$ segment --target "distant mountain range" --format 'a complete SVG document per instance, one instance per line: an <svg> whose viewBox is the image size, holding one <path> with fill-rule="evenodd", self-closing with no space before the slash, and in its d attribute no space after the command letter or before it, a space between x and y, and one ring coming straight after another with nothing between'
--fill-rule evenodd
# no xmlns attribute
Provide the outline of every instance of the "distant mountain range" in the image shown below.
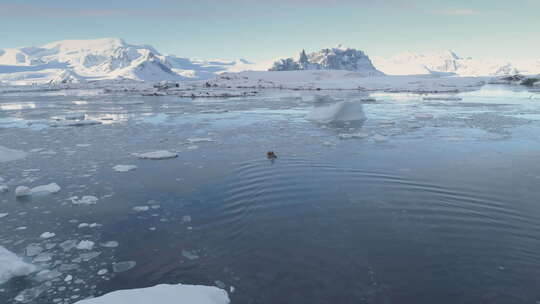
<svg viewBox="0 0 540 304"><path fill-rule="evenodd" d="M412 53L410 52L399 54L389 58L377 57L372 58L374 65L386 74L399 75L424 74L454 75L465 76L498 76L520 74L536 74L540 73L540 60L534 60L512 61L493 59L476 59L469 57L462 57L449 50L444 51L425 53Z"/></svg>
<svg viewBox="0 0 540 304"><path fill-rule="evenodd" d="M422 74L458 75L463 76L483 76L510 75L518 73L529 74L540 74L540 60L522 61L512 61L464 58L450 51L420 54L412 53L405 53L388 58L376 57L369 58L363 51L345 47L328 48L312 53L301 52L297 57L285 58L256 64L243 59L229 61L223 60L198 60L170 55L163 55L151 46L129 44L118 38L106 38L91 40L69 40L54 42L38 47L25 47L13 49L0 49L0 83L11 84L75 83L96 80L119 80L126 79L155 82L164 80L169 81L198 80L212 78L221 73L230 72L274 70L278 71L295 70L330 70L335 69L353 71L365 76Z"/></svg>
<svg viewBox="0 0 540 304"><path fill-rule="evenodd" d="M106 38L93 40L69 40L54 42L38 47L25 47L13 49L0 49L0 81L15 84L49 83L72 83L95 80L116 79L127 79L147 81L174 81L211 78L221 72L235 72L256 69L257 65L242 59L234 61L223 61L217 60L207 61L163 55L149 45L131 45L118 38Z"/></svg>

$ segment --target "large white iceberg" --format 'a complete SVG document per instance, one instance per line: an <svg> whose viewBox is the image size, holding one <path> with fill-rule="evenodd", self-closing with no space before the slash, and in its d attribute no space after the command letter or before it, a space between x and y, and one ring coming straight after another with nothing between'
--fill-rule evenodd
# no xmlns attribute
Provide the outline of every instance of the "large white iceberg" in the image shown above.
<svg viewBox="0 0 540 304"><path fill-rule="evenodd" d="M0 285L6 282L11 278L15 277L28 275L32 273L36 270L35 266L24 262L22 259L2 246L0 246Z"/></svg>
<svg viewBox="0 0 540 304"><path fill-rule="evenodd" d="M362 122L366 120L365 114L363 110L363 104L360 102L346 101L343 101L332 104L325 104L316 106L307 114L306 119L322 123L333 123L356 122Z"/></svg>
<svg viewBox="0 0 540 304"><path fill-rule="evenodd" d="M185 285L181 284L175 285L169 285L164 284L146 288L114 291L100 297L79 301L74 304L146 304L150 303L169 304L177 304L181 303L190 304L228 304L230 301L227 292L216 287L197 285Z"/></svg>

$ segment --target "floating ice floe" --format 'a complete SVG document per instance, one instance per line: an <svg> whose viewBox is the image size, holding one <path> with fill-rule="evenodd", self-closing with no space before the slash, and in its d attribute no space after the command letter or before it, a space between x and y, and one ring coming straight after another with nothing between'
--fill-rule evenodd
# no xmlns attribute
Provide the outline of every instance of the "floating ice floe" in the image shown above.
<svg viewBox="0 0 540 304"><path fill-rule="evenodd" d="M85 240L83 240L79 242L76 247L79 250L92 250L95 244L93 241Z"/></svg>
<svg viewBox="0 0 540 304"><path fill-rule="evenodd" d="M126 172L134 170L138 168L136 165L117 165L113 167L113 170L117 172Z"/></svg>
<svg viewBox="0 0 540 304"><path fill-rule="evenodd" d="M55 183L50 183L52 184L38 186L33 188L31 188L24 186L20 186L16 187L15 192L15 196L17 197L21 197L33 195L39 195L37 196L52 194L59 192L62 188Z"/></svg>
<svg viewBox="0 0 540 304"><path fill-rule="evenodd" d="M140 304L154 303L165 304L176 304L180 303L199 304L229 304L230 300L226 291L222 289L213 286L193 285L185 285L181 284L175 285L169 285L163 284L151 287L138 289L124 290L115 291L100 297L79 301L74 304L117 304L121 303Z"/></svg>
<svg viewBox="0 0 540 304"><path fill-rule="evenodd" d="M182 250L182 256L190 260L195 260L199 258L199 256L195 251L191 250L184 250L186 249Z"/></svg>
<svg viewBox="0 0 540 304"><path fill-rule="evenodd" d="M0 246L0 285L6 282L10 279L14 277L25 276L30 274L36 271L36 267L30 264L26 263L20 258L16 255L2 246Z"/></svg>
<svg viewBox="0 0 540 304"><path fill-rule="evenodd" d="M108 270L106 269L101 269L96 273L101 276L107 274L108 272Z"/></svg>
<svg viewBox="0 0 540 304"><path fill-rule="evenodd" d="M62 188L55 183L49 183L51 184L38 186L31 189L31 194L34 195L42 195L53 194L59 192L61 189Z"/></svg>
<svg viewBox="0 0 540 304"><path fill-rule="evenodd" d="M9 187L6 185L0 184L0 193L4 193L9 191Z"/></svg>
<svg viewBox="0 0 540 304"><path fill-rule="evenodd" d="M39 244L33 243L31 244L29 244L25 249L25 255L31 257L39 255L43 250L43 249Z"/></svg>
<svg viewBox="0 0 540 304"><path fill-rule="evenodd" d="M52 260L53 254L49 253L40 253L40 254L34 257L33 260L34 263L41 263L48 262Z"/></svg>
<svg viewBox="0 0 540 304"><path fill-rule="evenodd" d="M98 200L98 198L94 196L84 196L79 199L79 197L78 196L69 197L73 204L78 205L89 205L96 204Z"/></svg>
<svg viewBox="0 0 540 304"><path fill-rule="evenodd" d="M1 218L5 217L9 215L9 213L0 213L0 218Z"/></svg>
<svg viewBox="0 0 540 304"><path fill-rule="evenodd" d="M139 212L145 212L151 209L150 208L149 206L136 206L132 208L134 211Z"/></svg>
<svg viewBox="0 0 540 304"><path fill-rule="evenodd" d="M175 158L179 155L177 153L164 150L161 150L157 151L143 153L135 154L135 156L141 159L159 160L166 159Z"/></svg>
<svg viewBox="0 0 540 304"><path fill-rule="evenodd" d="M56 236L56 234L51 232L45 232L41 234L40 237L40 238L45 239L47 239L52 238Z"/></svg>
<svg viewBox="0 0 540 304"><path fill-rule="evenodd" d="M18 160L23 159L27 156L27 153L23 151L11 149L4 147L5 146L0 146L0 162L5 162L14 161Z"/></svg>
<svg viewBox="0 0 540 304"><path fill-rule="evenodd" d="M449 96L427 96L422 98L424 99L422 100L431 101L460 101L464 98L459 97Z"/></svg>
<svg viewBox="0 0 540 304"><path fill-rule="evenodd" d="M104 242L100 244L100 246L108 248L114 248L119 246L119 242L115 241L106 241L108 242Z"/></svg>
<svg viewBox="0 0 540 304"><path fill-rule="evenodd" d="M357 122L362 122L366 120L365 114L363 110L363 104L360 102L343 101L332 104L320 105L315 107L307 114L306 119L317 122L324 123L334 123Z"/></svg>
<svg viewBox="0 0 540 304"><path fill-rule="evenodd" d="M202 143L209 142L214 142L215 140L211 138L187 138L186 141L190 144Z"/></svg>
<svg viewBox="0 0 540 304"><path fill-rule="evenodd" d="M40 296L43 292L44 292L49 288L44 284L38 286L23 290L14 298L15 301L19 303L29 303Z"/></svg>
<svg viewBox="0 0 540 304"><path fill-rule="evenodd" d="M342 139L350 139L357 138L362 139L360 138L365 138L369 137L369 134L364 132L359 132L357 133L343 133L338 135L339 138Z"/></svg>
<svg viewBox="0 0 540 304"><path fill-rule="evenodd" d="M121 261L123 262L113 263L112 265L113 271L116 273L124 272L129 270L135 267L136 266L136 262L134 261Z"/></svg>
<svg viewBox="0 0 540 304"><path fill-rule="evenodd" d="M25 186L19 186L15 188L15 196L18 197L30 196L32 192L30 188Z"/></svg>
<svg viewBox="0 0 540 304"><path fill-rule="evenodd" d="M389 139L387 137L379 134L375 134L373 137L373 139L374 141L380 143L385 142Z"/></svg>

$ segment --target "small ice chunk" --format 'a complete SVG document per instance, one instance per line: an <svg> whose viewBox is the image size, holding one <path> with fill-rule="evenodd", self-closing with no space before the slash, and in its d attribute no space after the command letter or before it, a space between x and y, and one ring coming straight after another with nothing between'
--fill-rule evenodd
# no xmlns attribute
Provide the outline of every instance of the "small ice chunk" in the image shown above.
<svg viewBox="0 0 540 304"><path fill-rule="evenodd" d="M79 250L92 250L95 244L94 242L87 240L83 240L79 242L76 247Z"/></svg>
<svg viewBox="0 0 540 304"><path fill-rule="evenodd" d="M194 251L190 250L184 250L186 249L182 250L182 256L190 260L195 260L199 258L198 254Z"/></svg>
<svg viewBox="0 0 540 304"><path fill-rule="evenodd" d="M77 240L67 240L63 242L58 245L66 252L71 250L76 247L78 243Z"/></svg>
<svg viewBox="0 0 540 304"><path fill-rule="evenodd" d="M126 172L134 170L138 168L136 165L117 165L113 167L113 170L117 172Z"/></svg>
<svg viewBox="0 0 540 304"><path fill-rule="evenodd" d="M148 206L136 206L132 208L134 211L139 212L145 212L149 210L151 208Z"/></svg>
<svg viewBox="0 0 540 304"><path fill-rule="evenodd" d="M112 264L113 270L116 273L124 272L129 270L135 267L136 266L136 262L134 261L121 261L123 262L114 263Z"/></svg>
<svg viewBox="0 0 540 304"><path fill-rule="evenodd" d="M33 244L29 244L25 249L25 252L26 256L32 257L37 255L41 253L43 250L43 249L40 245L36 243L31 243Z"/></svg>
<svg viewBox="0 0 540 304"><path fill-rule="evenodd" d="M36 263L41 263L48 262L52 260L53 255L54 254L45 252L46 253L41 253L35 257L34 256L33 262Z"/></svg>
<svg viewBox="0 0 540 304"><path fill-rule="evenodd" d="M101 269L96 273L101 276L107 274L108 272L108 270L106 269Z"/></svg>
<svg viewBox="0 0 540 304"><path fill-rule="evenodd" d="M64 280L64 282L68 282L72 281L73 277L72 275L67 275Z"/></svg>
<svg viewBox="0 0 540 304"><path fill-rule="evenodd" d="M44 239L54 238L52 237L56 236L56 234L51 232L45 232L41 234L40 237Z"/></svg>
<svg viewBox="0 0 540 304"><path fill-rule="evenodd" d="M61 189L62 188L55 183L51 183L47 185L38 186L31 189L31 194L34 195L44 195L53 194L59 192Z"/></svg>
<svg viewBox="0 0 540 304"><path fill-rule="evenodd" d="M98 252L92 251L94 252L83 253L79 255L79 258L83 261L89 261L97 257L102 253Z"/></svg>
<svg viewBox="0 0 540 304"><path fill-rule="evenodd" d="M190 215L186 215L182 217L182 222L188 223L186 222L191 222L192 219Z"/></svg>
<svg viewBox="0 0 540 304"><path fill-rule="evenodd" d="M373 140L376 142L385 142L387 141L387 137L379 134L375 134L373 137Z"/></svg>
<svg viewBox="0 0 540 304"><path fill-rule="evenodd" d="M91 226L87 223L80 223L78 226L78 228L85 228Z"/></svg>
<svg viewBox="0 0 540 304"><path fill-rule="evenodd" d="M0 218L1 218L5 217L9 215L9 213L0 213Z"/></svg>
<svg viewBox="0 0 540 304"><path fill-rule="evenodd" d="M187 138L187 142L190 144L202 143L207 142L214 142L215 140L211 138Z"/></svg>
<svg viewBox="0 0 540 304"><path fill-rule="evenodd" d="M9 191L9 187L6 185L0 184L0 193L4 193Z"/></svg>
<svg viewBox="0 0 540 304"><path fill-rule="evenodd" d="M26 263L20 258L16 255L2 246L0 246L0 285L6 282L10 279L14 277L25 276L30 274L36 271L36 266Z"/></svg>
<svg viewBox="0 0 540 304"><path fill-rule="evenodd" d="M39 272L36 275L35 279L40 282L49 281L57 278L63 275L62 274L62 273L56 270L43 270Z"/></svg>
<svg viewBox="0 0 540 304"><path fill-rule="evenodd" d="M359 132L357 133L343 133L338 135L340 139L346 139L361 138L365 138L369 137L369 133Z"/></svg>
<svg viewBox="0 0 540 304"><path fill-rule="evenodd" d="M83 196L83 197L79 199L79 197L77 196L70 197L70 201L71 200L73 204L78 205L89 205L96 204L98 200L98 198L94 196L86 195L88 196Z"/></svg>
<svg viewBox="0 0 540 304"><path fill-rule="evenodd" d="M114 248L119 246L119 243L116 241L109 241L99 244L103 247L110 248Z"/></svg>
<svg viewBox="0 0 540 304"><path fill-rule="evenodd" d="M41 294L47 290L47 288L44 284L32 288L26 289L19 293L14 299L16 302L23 303L29 303L38 298Z"/></svg>
<svg viewBox="0 0 540 304"><path fill-rule="evenodd" d="M214 282L217 287L221 289L226 289L226 284L223 282L219 280L217 280Z"/></svg>
<svg viewBox="0 0 540 304"><path fill-rule="evenodd" d="M135 154L137 158L143 159L158 160L174 158L178 157L177 153L164 150L159 150L157 151Z"/></svg>
<svg viewBox="0 0 540 304"><path fill-rule="evenodd" d="M21 197L30 196L32 193L31 189L29 187L23 186L17 186L15 190L15 196L17 197Z"/></svg>

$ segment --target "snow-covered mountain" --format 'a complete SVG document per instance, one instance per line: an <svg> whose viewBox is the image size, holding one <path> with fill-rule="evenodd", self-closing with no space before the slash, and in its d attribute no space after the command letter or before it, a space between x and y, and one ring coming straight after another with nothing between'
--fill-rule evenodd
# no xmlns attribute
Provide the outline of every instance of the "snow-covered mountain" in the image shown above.
<svg viewBox="0 0 540 304"><path fill-rule="evenodd" d="M341 46L334 48L326 48L319 51L307 54L302 50L297 58L285 58L275 62L270 70L273 71L311 70L344 70L357 72L367 76L382 76L384 74L375 68L367 55L363 51L350 48L346 48Z"/></svg>
<svg viewBox="0 0 540 304"><path fill-rule="evenodd" d="M54 42L38 47L25 47L13 49L0 49L0 81L16 84L49 83L69 83L108 79L128 79L146 81L161 81L166 80L173 81L194 79L194 80L211 78L222 72L233 72L254 69L258 66L245 60L231 61L202 61L163 55L151 46L129 44L118 38L106 38L93 40L69 40Z"/></svg>
<svg viewBox="0 0 540 304"><path fill-rule="evenodd" d="M377 57L373 57L373 64L380 70L387 74L396 75L431 74L440 74L466 76L494 76L511 75L519 73L528 74L535 74L540 72L540 62L526 61L512 61L497 59L477 59L469 57L462 57L449 50L444 51L423 53L416 53L408 52L396 55L389 58Z"/></svg>

